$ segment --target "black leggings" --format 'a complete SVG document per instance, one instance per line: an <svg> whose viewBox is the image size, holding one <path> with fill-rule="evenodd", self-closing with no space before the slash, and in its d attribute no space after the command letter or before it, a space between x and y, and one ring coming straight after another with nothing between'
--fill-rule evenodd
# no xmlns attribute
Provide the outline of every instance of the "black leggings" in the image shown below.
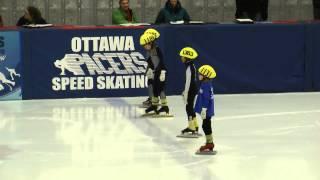
<svg viewBox="0 0 320 180"><path fill-rule="evenodd" d="M205 118L207 119L203 119L203 121L202 128L205 134L205 135L209 135L212 134L211 122L211 118Z"/></svg>
<svg viewBox="0 0 320 180"><path fill-rule="evenodd" d="M194 111L194 101L196 94L192 93L188 93L187 103L186 107L186 111L188 118L191 117L193 118L197 116L196 115Z"/></svg>
<svg viewBox="0 0 320 180"><path fill-rule="evenodd" d="M153 82L153 92L155 97L164 96L164 97L160 97L163 98L165 98L165 89L166 84L166 80L162 82L161 82L159 78L160 74L160 72L155 72L155 74Z"/></svg>

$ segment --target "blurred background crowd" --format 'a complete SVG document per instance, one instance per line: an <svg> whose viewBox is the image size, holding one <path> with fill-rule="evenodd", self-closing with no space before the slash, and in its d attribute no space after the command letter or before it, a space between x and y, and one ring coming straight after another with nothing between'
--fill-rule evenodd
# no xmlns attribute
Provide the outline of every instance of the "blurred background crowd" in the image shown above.
<svg viewBox="0 0 320 180"><path fill-rule="evenodd" d="M113 15L118 8L121 7L122 0L32 0L0 0L0 5L1 23L7 26L20 25L27 23L43 23L81 25L106 25L115 24ZM308 20L319 19L320 0L195 0L179 0L178 2L183 9L187 12L190 20L194 20L208 22L231 22L236 18L242 17L243 18L248 17L257 21L266 21ZM160 21L165 12L160 12L166 8L166 4L171 0L131 0L127 3L134 14L125 13L125 16L129 15L132 22L163 23L164 19ZM28 19L28 14L31 14L31 18Z"/></svg>

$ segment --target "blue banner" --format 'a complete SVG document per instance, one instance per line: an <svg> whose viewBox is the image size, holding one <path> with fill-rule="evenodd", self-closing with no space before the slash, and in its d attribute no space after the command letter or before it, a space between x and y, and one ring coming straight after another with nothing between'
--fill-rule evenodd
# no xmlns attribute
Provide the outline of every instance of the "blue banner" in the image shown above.
<svg viewBox="0 0 320 180"><path fill-rule="evenodd" d="M0 31L0 100L17 100L22 99L21 91L22 77L21 61L20 42L20 33L15 31L11 31L5 32Z"/></svg>
<svg viewBox="0 0 320 180"><path fill-rule="evenodd" d="M101 97L112 97L139 96L147 94L147 80L145 75L145 71L147 66L145 52L139 44L139 38L145 29L124 29L67 30L56 29L34 30L24 30L23 35L26 49L24 53L26 73L26 86L24 86L24 99L53 98Z"/></svg>
<svg viewBox="0 0 320 180"><path fill-rule="evenodd" d="M172 26L166 29L166 52L167 62L172 71L178 71L173 78L169 88L176 88L182 89L183 84L177 82L183 81L183 66L179 60L178 51L186 46L192 46L198 51L199 56L195 62L198 68L204 64L210 64L217 70L217 77L214 81L215 93L259 93L282 92L298 92L304 90L305 74L305 25L276 25L266 24L244 25L235 25L227 24L225 25L208 25L198 26L194 25L184 26Z"/></svg>
<svg viewBox="0 0 320 180"><path fill-rule="evenodd" d="M320 86L313 82L318 82L319 74L314 68L319 69L315 61L306 61L309 53L308 48L312 38L306 38L306 24L287 25L267 24L241 25L234 24L222 24L218 25L185 25L177 26L165 25L152 27L160 31L160 39L157 43L163 52L164 60L168 70L167 75L167 95L179 94L183 91L185 68L179 57L179 52L183 47L190 46L198 50L199 56L195 63L198 68L204 64L211 64L217 71L217 77L214 81L215 93L259 93L282 92L300 92ZM145 75L146 63L145 51L139 44L139 38L146 28L117 28L77 29L22 29L24 74L23 99L64 98L93 97L126 97L147 95L147 83Z"/></svg>
<svg viewBox="0 0 320 180"><path fill-rule="evenodd" d="M306 71L306 75L308 80L311 85L311 86L310 90L313 90L320 91L320 53L319 49L320 45L320 23L314 23L316 24L311 24L307 26L306 37L307 35L306 52L306 67L307 67Z"/></svg>

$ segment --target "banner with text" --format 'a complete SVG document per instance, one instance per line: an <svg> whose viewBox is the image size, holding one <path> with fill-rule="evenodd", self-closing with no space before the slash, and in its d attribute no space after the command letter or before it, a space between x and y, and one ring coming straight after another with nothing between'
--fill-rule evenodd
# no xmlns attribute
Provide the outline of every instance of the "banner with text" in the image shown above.
<svg viewBox="0 0 320 180"><path fill-rule="evenodd" d="M147 65L146 61L145 52L139 44L139 38L144 29L122 29L116 30L101 29L88 31L76 30L71 31L51 30L38 31L34 33L29 31L23 35L26 43L31 44L25 51L25 65L27 69L32 69L32 72L26 72L26 82L31 83L24 87L24 99L43 98L64 98L87 97L104 97L131 96L146 95L147 80L145 74Z"/></svg>
<svg viewBox="0 0 320 180"><path fill-rule="evenodd" d="M17 100L22 99L21 90L21 67L20 44L20 33L13 31L6 32L0 32L0 100Z"/></svg>

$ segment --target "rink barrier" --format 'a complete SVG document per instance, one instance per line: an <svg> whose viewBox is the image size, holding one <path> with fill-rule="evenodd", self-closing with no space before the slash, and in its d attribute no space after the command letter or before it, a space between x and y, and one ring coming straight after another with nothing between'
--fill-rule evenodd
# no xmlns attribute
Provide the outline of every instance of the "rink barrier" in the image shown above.
<svg viewBox="0 0 320 180"><path fill-rule="evenodd" d="M22 70L21 65L22 61L21 54L21 49L20 51L21 46L20 33L14 29L10 28L6 28L4 31L0 31L0 100L22 100L21 86L22 88Z"/></svg>
<svg viewBox="0 0 320 180"><path fill-rule="evenodd" d="M172 26L168 25L152 26L161 32L160 39L157 43L162 50L168 71L167 76L167 95L176 95L182 92L184 85L184 66L181 62L178 53L184 46L191 46L198 51L199 56L195 63L197 67L203 64L210 64L217 70L217 77L214 82L215 93L256 93L289 92L320 91L320 66L318 46L320 42L320 24L262 24L248 25L220 24L218 25L192 25ZM17 31L21 38L23 71L22 75L23 79L22 92L23 99L46 99L96 97L120 97L143 96L147 95L146 80L144 73L146 67L145 60L147 56L144 50L139 44L139 37L147 27L123 28L113 26L112 28L73 28L23 29Z"/></svg>

